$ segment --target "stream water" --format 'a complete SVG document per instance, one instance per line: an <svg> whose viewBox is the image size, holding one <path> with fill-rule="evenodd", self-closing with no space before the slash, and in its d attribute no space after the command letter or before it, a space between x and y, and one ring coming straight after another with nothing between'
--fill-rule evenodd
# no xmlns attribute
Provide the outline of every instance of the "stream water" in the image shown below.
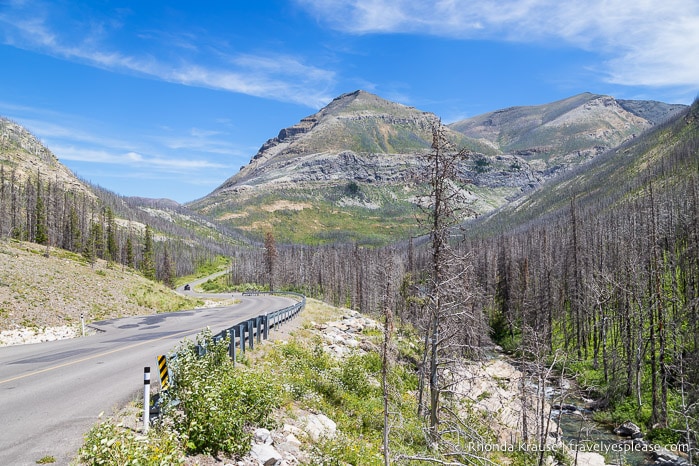
<svg viewBox="0 0 699 466"><path fill-rule="evenodd" d="M573 455L577 451L595 452L604 456L606 464L620 466L645 466L657 464L654 459L653 452L658 447L619 436L613 432L613 427L593 420L592 412L584 408L589 401L573 396L569 392L563 397L560 388L547 385L545 389L547 399L551 405L557 407L562 405L565 409L554 409L551 413L552 419L559 423L562 441L569 446ZM569 386L575 385L569 379L565 384ZM537 385L532 383L531 388L536 392ZM517 367L517 362L508 361ZM527 371L520 366L520 370ZM566 403L561 402L562 397Z"/></svg>
<svg viewBox="0 0 699 466"><path fill-rule="evenodd" d="M642 451L641 446L614 434L610 427L599 423L591 419L591 415L579 411L555 410L552 414L559 424L563 440L573 451L590 451L602 454L605 458L607 464L635 466L653 465L653 461L649 453Z"/></svg>

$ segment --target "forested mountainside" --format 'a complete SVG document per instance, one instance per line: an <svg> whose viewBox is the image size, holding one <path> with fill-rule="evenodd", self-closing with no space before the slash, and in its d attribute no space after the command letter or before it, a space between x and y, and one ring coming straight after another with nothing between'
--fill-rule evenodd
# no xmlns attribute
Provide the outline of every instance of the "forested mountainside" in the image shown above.
<svg viewBox="0 0 699 466"><path fill-rule="evenodd" d="M279 132L278 136L267 141L249 163L210 194L187 205L199 212L214 217L239 231L261 240L265 231L273 231L280 241L311 244L354 242L362 244L385 244L422 233L414 221L429 190L424 156L431 150L432 130L440 120L436 115L388 101L365 91L355 91L338 97L318 112ZM559 102L533 107L513 107L448 125L444 130L446 138L456 147L466 149L466 156L460 163L456 182L463 192L463 219L488 213L527 193L555 174L585 162L641 133L685 107L645 101L618 101L608 96L582 94Z"/></svg>
<svg viewBox="0 0 699 466"><path fill-rule="evenodd" d="M0 118L0 238L7 237L61 248L84 255L88 260L103 259L141 269L149 276L170 283L174 277L191 273L197 265L219 254L228 254L233 245L247 243L243 237L171 201L124 197L81 180L57 160L55 156L24 128L8 120Z"/></svg>
<svg viewBox="0 0 699 466"><path fill-rule="evenodd" d="M696 445L699 413L699 101L691 108L578 170L547 183L523 203L493 214L487 221L464 223L452 245L455 251L445 267L451 271L454 287L441 298L455 306L451 316L444 316L444 339L453 342L447 351L470 352L493 339L517 356L542 363L556 359L556 366L592 390L587 394L597 400L597 407L611 406L611 420L619 423L631 418L657 434ZM275 287L293 289L366 312L378 312L390 302L397 316L414 322L422 331L429 332L430 324L426 303L430 296L432 257L428 237L383 248L364 248L353 245L277 247L272 273ZM242 269L234 269L230 279L235 282L269 279L261 266L257 275L246 275ZM264 265L264 253L258 252L241 262L256 260Z"/></svg>

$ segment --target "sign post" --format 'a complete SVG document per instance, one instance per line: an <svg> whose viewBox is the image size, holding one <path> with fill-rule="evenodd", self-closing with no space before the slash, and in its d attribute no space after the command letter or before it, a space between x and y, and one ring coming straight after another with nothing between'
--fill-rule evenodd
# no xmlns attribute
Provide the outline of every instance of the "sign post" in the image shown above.
<svg viewBox="0 0 699 466"><path fill-rule="evenodd" d="M144 367L144 390L143 413L143 432L147 434L149 426L150 402L150 367Z"/></svg>

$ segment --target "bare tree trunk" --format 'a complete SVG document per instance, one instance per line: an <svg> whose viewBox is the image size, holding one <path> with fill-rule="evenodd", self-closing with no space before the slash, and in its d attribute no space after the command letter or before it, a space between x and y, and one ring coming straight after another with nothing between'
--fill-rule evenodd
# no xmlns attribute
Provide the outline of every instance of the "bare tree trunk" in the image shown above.
<svg viewBox="0 0 699 466"><path fill-rule="evenodd" d="M430 346L429 345L430 337L429 324L428 327L425 331L422 360L419 372L418 406L418 415L422 417L426 415L426 408L424 392L425 392L425 384L427 365L427 360Z"/></svg>
<svg viewBox="0 0 699 466"><path fill-rule="evenodd" d="M431 325L432 329L430 345L430 393L430 436L433 444L431 448L436 449L439 436L439 403L440 389L438 375L438 367L439 361L438 354L439 324L439 316L434 312ZM435 306L440 307L439 299L438 297Z"/></svg>
<svg viewBox="0 0 699 466"><path fill-rule="evenodd" d="M390 348L393 329L393 313L390 306L384 306L384 315L385 319L384 328L384 336L382 350L382 379L384 428L383 429L383 446L384 466L390 466L390 447L389 440L390 428L389 405L390 400L389 395L388 377L390 360Z"/></svg>

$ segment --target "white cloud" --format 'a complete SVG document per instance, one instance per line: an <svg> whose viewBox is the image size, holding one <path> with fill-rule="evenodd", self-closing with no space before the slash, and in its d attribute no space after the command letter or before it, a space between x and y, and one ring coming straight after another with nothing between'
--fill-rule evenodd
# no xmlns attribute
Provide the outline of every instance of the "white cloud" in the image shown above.
<svg viewBox="0 0 699 466"><path fill-rule="evenodd" d="M332 86L335 76L333 72L305 64L300 58L272 53L255 55L247 54L227 54L219 52L207 55L200 51L192 35L174 43L179 49L188 48L193 54L189 60L179 57L169 61L162 57L171 55L165 51L172 47L172 42L163 43L165 47L157 57L145 52L133 53L121 50L110 35L110 28L94 19L85 25L85 32L80 36L80 30L52 27L51 6L33 4L26 8L21 2L15 2L4 12L0 14L0 42L19 48L36 51L67 60L83 63L112 71L136 74L190 86L210 88L305 105L317 109L332 99L325 90ZM136 38L147 40L149 36L135 33Z"/></svg>
<svg viewBox="0 0 699 466"><path fill-rule="evenodd" d="M234 70L229 70L194 64L189 64L173 69L167 66L160 65L149 70L145 73L167 81L193 86L206 87L306 105L317 109L332 99L324 90L328 88L334 77L334 73L304 65L298 61L289 57L255 57L254 62L248 55L242 58L232 56L229 62L241 65ZM286 65L268 66L277 61ZM256 66L250 68L251 63Z"/></svg>
<svg viewBox="0 0 699 466"><path fill-rule="evenodd" d="M96 123L70 114L38 108L17 105L0 101L0 114L17 114L15 120L34 134L60 159L65 160L123 165L138 165L165 168L169 165L174 169L235 169L240 162L246 162L252 149L236 145L226 133L218 130L193 127L186 131L176 132L171 128L159 127L161 133L150 132L145 136L127 139L115 137L95 128ZM202 157L217 158L224 155L232 164L213 163L206 160L181 159L173 159L174 152L191 154L195 153Z"/></svg>
<svg viewBox="0 0 699 466"><path fill-rule="evenodd" d="M498 40L531 43L563 43L600 54L602 71L610 82L627 85L672 86L697 86L699 82L699 62L696 58L696 52L699 48L699 2L683 0L638 0L631 2L624 0L441 0L434 2L419 0L296 0L299 4L336 29L355 34L398 33L413 33L468 40L475 39Z"/></svg>
<svg viewBox="0 0 699 466"><path fill-rule="evenodd" d="M206 160L163 158L155 156L147 156L140 153L131 151L123 153L101 149L95 149L75 146L73 145L56 145L53 150L61 160L106 164L121 165L133 167L150 168L156 168L159 170L171 172L186 172L191 170L230 169L230 166L223 164L211 162Z"/></svg>

